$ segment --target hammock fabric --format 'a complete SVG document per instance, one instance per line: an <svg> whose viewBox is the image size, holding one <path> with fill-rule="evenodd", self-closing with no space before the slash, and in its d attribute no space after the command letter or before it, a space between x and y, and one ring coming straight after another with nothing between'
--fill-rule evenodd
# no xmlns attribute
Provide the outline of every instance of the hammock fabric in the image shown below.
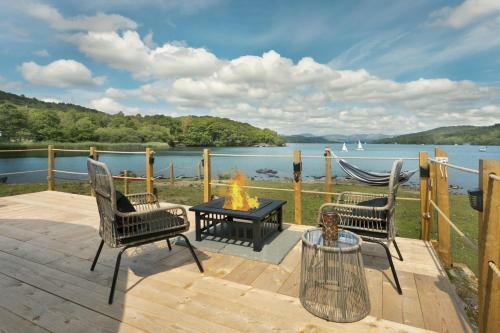
<svg viewBox="0 0 500 333"><path fill-rule="evenodd" d="M337 159L337 161L344 172L346 173L354 179L372 186L388 186L390 179L390 173L385 173L369 172L361 169L349 163L342 159ZM419 169L416 169L412 171L401 171L399 181L401 183L407 182Z"/></svg>

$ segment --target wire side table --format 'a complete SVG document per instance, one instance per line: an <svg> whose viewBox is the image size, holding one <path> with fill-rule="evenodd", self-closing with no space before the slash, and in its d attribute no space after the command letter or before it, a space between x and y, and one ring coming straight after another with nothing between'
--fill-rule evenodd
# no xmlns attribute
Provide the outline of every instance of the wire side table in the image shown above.
<svg viewBox="0 0 500 333"><path fill-rule="evenodd" d="M300 294L300 300L305 309L317 316L329 321L342 322L352 322L360 320L368 315L370 311L370 304L361 251L361 238L353 233L345 230L339 230L338 239L327 246L324 246L322 228L307 230L302 237L302 248Z"/></svg>

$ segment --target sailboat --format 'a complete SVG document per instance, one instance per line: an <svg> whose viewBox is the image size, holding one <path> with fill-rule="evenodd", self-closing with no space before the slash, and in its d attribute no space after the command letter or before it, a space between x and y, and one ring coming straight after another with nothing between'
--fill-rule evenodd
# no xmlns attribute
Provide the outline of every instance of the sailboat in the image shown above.
<svg viewBox="0 0 500 333"><path fill-rule="evenodd" d="M348 152L348 150L346 144L347 143L343 143L342 150L342 152Z"/></svg>
<svg viewBox="0 0 500 333"><path fill-rule="evenodd" d="M358 144L356 150L359 151L363 151L364 149L360 141L358 139Z"/></svg>

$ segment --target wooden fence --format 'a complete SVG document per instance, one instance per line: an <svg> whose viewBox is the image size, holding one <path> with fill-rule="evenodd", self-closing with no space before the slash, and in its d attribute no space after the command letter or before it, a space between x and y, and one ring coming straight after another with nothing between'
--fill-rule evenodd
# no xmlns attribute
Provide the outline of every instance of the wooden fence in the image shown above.
<svg viewBox="0 0 500 333"><path fill-rule="evenodd" d="M422 240L432 242L445 267L451 267L453 263L451 237L452 229L462 238L467 245L478 252L479 272L479 320L480 324L479 332L499 332L500 324L500 273L498 267L500 260L500 246L498 241L500 237L500 160L480 160L478 170L463 167L449 163L447 152L436 147L433 158L429 157L427 152L420 152L418 157L402 159L419 161L420 198L411 198L397 197L398 200L419 201L421 236ZM203 151L202 161L197 165L198 180L203 170L203 196L205 203L212 198L211 186L228 186L228 184L212 181L211 166L211 157L249 157L288 158L292 160L293 188L272 188L256 186L245 186L246 188L276 191L294 192L294 223L302 224L302 194L315 194L324 195L325 202L331 202L333 197L341 193L335 192L331 174L333 157L330 149L326 148L323 156L305 156L298 150L291 155L252 155L218 154L211 153L208 148ZM478 175L479 193L482 194L482 209L478 214L479 240L477 244L467 237L450 218L450 205L448 175L448 168ZM99 153L116 154L143 154L145 157L146 177L131 177L126 169L123 175L112 176L117 180L123 180L125 192L128 193L129 181L145 181L147 193L154 193L154 151L149 148L142 152L99 151L94 147L84 150L56 149L51 144L45 149L5 150L0 152L10 152L47 151L47 169L0 173L0 176L24 174L38 172L47 172L47 188L50 192L55 189L55 173L86 175L86 173L55 169L55 152L59 151L88 153L90 158L98 159ZM324 191L302 190L302 158L324 158L325 169ZM341 157L348 159L395 160L399 157ZM431 241L431 231L434 217L437 217L437 239ZM169 167L170 184L174 185L175 179L173 162Z"/></svg>

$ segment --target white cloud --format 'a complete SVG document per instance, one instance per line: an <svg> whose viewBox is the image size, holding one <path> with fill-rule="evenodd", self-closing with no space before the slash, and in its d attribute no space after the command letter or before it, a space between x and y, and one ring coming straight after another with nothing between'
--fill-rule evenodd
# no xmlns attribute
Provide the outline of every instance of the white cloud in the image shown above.
<svg viewBox="0 0 500 333"><path fill-rule="evenodd" d="M457 28L462 28L476 21L478 21L486 17L500 12L500 1L496 0L466 0L458 6L453 8L447 7L443 8L438 11L431 14L431 18L434 19L435 24Z"/></svg>
<svg viewBox="0 0 500 333"><path fill-rule="evenodd" d="M23 6L26 13L30 15L46 22L54 29L60 31L114 31L122 29L137 29L137 23L130 19L120 15L114 14L106 14L99 12L93 16L79 16L67 18L63 17L61 13L55 8L49 5L40 3L29 3Z"/></svg>
<svg viewBox="0 0 500 333"><path fill-rule="evenodd" d="M84 65L76 61L72 60L61 59L53 62L45 66L36 63L32 61L23 63L20 67L21 72L24 78L32 84L41 85L64 88L63 87L93 85L100 85L104 83L105 77L94 77L89 69Z"/></svg>
<svg viewBox="0 0 500 333"><path fill-rule="evenodd" d="M117 102L113 99L108 97L103 97L98 99L92 100L89 105L92 108L105 112L114 114L115 113L122 112L126 114L135 114L139 113L140 109L136 107L129 107L121 104Z"/></svg>
<svg viewBox="0 0 500 333"><path fill-rule="evenodd" d="M49 57L49 54L47 50L45 49L40 49L42 50L38 50L34 52L34 54L40 57Z"/></svg>
<svg viewBox="0 0 500 333"><path fill-rule="evenodd" d="M48 97L46 98L42 98L39 100L50 103L54 103L58 104L63 102L61 100L57 98Z"/></svg>
<svg viewBox="0 0 500 333"><path fill-rule="evenodd" d="M148 47L141 39L138 33L134 31L126 31L122 34L115 32L91 32L74 35L70 40L78 45L80 51L95 60L105 63L114 68L130 71L136 78L147 78L154 77L159 78L173 76L192 76L207 75L213 72L219 66L220 62L215 55L203 48L193 48L184 46L177 43L167 43L155 48Z"/></svg>

